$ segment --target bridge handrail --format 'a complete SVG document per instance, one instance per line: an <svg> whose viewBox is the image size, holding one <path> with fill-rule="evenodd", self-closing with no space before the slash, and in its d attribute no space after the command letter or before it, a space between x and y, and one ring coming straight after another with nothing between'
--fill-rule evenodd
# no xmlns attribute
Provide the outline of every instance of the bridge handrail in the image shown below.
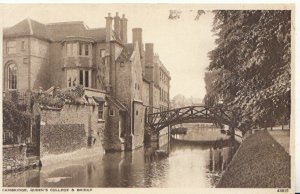
<svg viewBox="0 0 300 194"><path fill-rule="evenodd" d="M157 130L161 130L160 129L165 127L165 125L170 125L173 121L173 123L179 119L180 121L185 120L193 120L198 118L196 117L200 117L198 119L216 120L216 123L222 124L228 124L232 125L232 118L226 112L226 110L224 110L220 107L210 107L203 105L193 105L189 106L186 106L178 108L174 108L169 110L153 113L148 113L147 116L147 125L151 126ZM196 108L198 108L203 108L200 110ZM184 113L182 114L179 113Z"/></svg>
<svg viewBox="0 0 300 194"><path fill-rule="evenodd" d="M157 112L153 113L149 113L148 115L161 114L161 113L170 112L172 111L184 109L192 107L197 107L210 108L206 106L197 105L195 106L191 105L193 106L186 106L178 108L175 108L164 111Z"/></svg>

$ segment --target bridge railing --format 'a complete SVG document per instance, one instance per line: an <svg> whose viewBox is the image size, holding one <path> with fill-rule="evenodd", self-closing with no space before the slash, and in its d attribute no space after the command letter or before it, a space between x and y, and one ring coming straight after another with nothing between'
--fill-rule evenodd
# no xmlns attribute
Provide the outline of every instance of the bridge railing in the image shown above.
<svg viewBox="0 0 300 194"><path fill-rule="evenodd" d="M200 122L205 121L210 122L214 121L219 123L230 124L230 117L227 112L217 107L195 106L188 106L186 107L178 108L160 112L148 114L147 124L153 128L157 130L159 130L169 125L187 122L191 122L199 120Z"/></svg>

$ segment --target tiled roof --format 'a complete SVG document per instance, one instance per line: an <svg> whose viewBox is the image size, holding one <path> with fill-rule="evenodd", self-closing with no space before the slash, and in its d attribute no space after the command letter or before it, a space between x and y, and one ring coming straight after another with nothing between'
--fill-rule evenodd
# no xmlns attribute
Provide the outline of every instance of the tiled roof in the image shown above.
<svg viewBox="0 0 300 194"><path fill-rule="evenodd" d="M13 26L9 28L4 28L3 33L4 38L9 37L23 36L27 36L32 35L41 38L49 39L49 37L47 31L47 30L44 24L38 22L31 19L27 18Z"/></svg>
<svg viewBox="0 0 300 194"><path fill-rule="evenodd" d="M95 28L89 29L82 21L64 22L47 24L43 24L28 18L11 27L3 29L3 34L4 38L10 37L23 36L27 36L31 35L40 38L42 38L53 41L60 41L66 38L71 37L79 37L90 38L96 41L105 41L106 37L106 28Z"/></svg>
<svg viewBox="0 0 300 194"><path fill-rule="evenodd" d="M132 44L125 44L123 49L117 60L119 62L128 62L130 59L132 55L134 49L134 45Z"/></svg>

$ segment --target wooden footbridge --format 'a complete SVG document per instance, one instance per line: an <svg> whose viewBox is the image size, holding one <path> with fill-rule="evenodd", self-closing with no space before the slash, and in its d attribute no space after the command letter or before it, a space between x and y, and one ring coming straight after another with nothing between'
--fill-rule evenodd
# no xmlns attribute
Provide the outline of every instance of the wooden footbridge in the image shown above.
<svg viewBox="0 0 300 194"><path fill-rule="evenodd" d="M194 106L193 106L188 106L186 107L178 108L160 112L155 113L151 113L146 116L146 124L153 132L157 132L166 127L172 125L180 124L185 123L214 123L219 125L224 124L228 125L230 128L234 128L235 124L234 119L230 117L232 114L230 112L219 107Z"/></svg>

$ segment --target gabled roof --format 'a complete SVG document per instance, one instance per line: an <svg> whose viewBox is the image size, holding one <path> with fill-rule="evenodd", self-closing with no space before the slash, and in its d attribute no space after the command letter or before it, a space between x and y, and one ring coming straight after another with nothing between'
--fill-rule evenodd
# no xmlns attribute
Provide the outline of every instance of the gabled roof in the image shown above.
<svg viewBox="0 0 300 194"><path fill-rule="evenodd" d="M123 49L121 53L117 59L117 62L122 62L124 63L129 61L133 53L134 49L134 45L132 44L125 44Z"/></svg>
<svg viewBox="0 0 300 194"><path fill-rule="evenodd" d="M52 41L61 41L66 38L73 37L78 37L89 38L95 41L105 41L106 37L106 28L93 28L91 29L82 21L63 22L55 23L43 24L28 18L11 27L3 29L3 37L6 38L10 37L27 36L34 36L40 38L46 39Z"/></svg>

